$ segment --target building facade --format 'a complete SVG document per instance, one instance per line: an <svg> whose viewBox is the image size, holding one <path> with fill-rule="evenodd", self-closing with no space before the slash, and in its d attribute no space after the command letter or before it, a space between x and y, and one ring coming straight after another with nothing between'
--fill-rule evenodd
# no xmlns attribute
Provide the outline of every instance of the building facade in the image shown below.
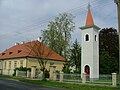
<svg viewBox="0 0 120 90"><path fill-rule="evenodd" d="M64 57L61 56L46 46L42 44L42 43L37 40L35 41L29 42L21 44L16 44L12 47L8 49L0 54L0 73L4 74L5 75L12 75L14 73L14 69L17 68L23 67L30 68L33 66L36 66L37 69L40 69L40 66L38 60L46 60L47 64L46 65L46 69L49 71L51 65L57 66L56 67L56 71L62 71L63 65L65 60Z"/></svg>

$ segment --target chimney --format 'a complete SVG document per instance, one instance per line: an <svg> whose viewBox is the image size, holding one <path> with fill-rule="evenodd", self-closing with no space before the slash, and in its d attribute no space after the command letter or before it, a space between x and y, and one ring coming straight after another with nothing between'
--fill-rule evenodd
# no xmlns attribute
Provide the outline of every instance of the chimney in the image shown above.
<svg viewBox="0 0 120 90"><path fill-rule="evenodd" d="M24 44L26 42L22 41L21 44Z"/></svg>
<svg viewBox="0 0 120 90"><path fill-rule="evenodd" d="M41 37L38 37L37 39L40 43L41 41Z"/></svg>
<svg viewBox="0 0 120 90"><path fill-rule="evenodd" d="M20 43L16 43L13 45L18 45Z"/></svg>

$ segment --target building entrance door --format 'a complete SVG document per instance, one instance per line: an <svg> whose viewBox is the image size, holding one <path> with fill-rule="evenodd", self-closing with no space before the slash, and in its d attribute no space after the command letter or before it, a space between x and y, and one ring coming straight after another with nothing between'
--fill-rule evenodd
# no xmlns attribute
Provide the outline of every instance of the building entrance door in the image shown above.
<svg viewBox="0 0 120 90"><path fill-rule="evenodd" d="M91 79L90 78L90 68L87 64L85 67L86 79L87 80Z"/></svg>

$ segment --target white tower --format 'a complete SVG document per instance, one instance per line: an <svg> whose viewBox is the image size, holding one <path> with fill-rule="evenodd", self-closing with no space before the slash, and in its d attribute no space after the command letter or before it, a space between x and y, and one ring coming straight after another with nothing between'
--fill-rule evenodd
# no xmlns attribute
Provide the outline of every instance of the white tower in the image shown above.
<svg viewBox="0 0 120 90"><path fill-rule="evenodd" d="M89 5L88 8L88 12L86 21L86 25L82 27L80 27L81 31L81 51L82 49L81 56L81 76L83 72L84 73L85 73L89 76L90 80L99 79L99 31L98 31L100 28L98 26L94 25L94 23L90 9Z"/></svg>

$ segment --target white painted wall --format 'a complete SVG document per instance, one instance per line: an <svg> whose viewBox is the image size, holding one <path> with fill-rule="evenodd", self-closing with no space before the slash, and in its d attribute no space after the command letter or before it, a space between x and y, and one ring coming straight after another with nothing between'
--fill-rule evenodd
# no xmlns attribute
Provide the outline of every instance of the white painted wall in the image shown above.
<svg viewBox="0 0 120 90"><path fill-rule="evenodd" d="M93 79L99 78L99 34L98 30L97 30L93 27L89 28L87 28L81 31L81 51L82 49L81 54L81 76L83 72L84 73L85 66L88 65L90 68L90 78ZM89 36L89 41L85 41L85 35L88 34ZM97 36L97 40L95 42L95 34Z"/></svg>
<svg viewBox="0 0 120 90"><path fill-rule="evenodd" d="M8 70L10 71L6 70L3 70L2 73L4 75L11 75L12 76L14 72L13 70Z"/></svg>

